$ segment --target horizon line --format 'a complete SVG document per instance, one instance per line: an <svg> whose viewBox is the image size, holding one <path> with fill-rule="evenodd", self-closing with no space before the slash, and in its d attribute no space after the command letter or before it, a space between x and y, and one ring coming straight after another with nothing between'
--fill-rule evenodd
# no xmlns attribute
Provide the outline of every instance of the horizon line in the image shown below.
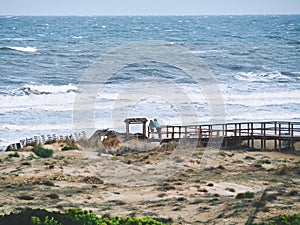
<svg viewBox="0 0 300 225"><path fill-rule="evenodd" d="M268 15L272 16L285 15L300 15L300 11L299 13L245 13L229 14L231 13L225 14L2 14L0 13L1 18L2 17L6 17L31 16L47 16L72 17L102 17L100 16L106 17L104 16L111 17L124 17L126 16L131 17L129 16L136 17L145 17L154 16L152 17L159 16L183 16L181 17L190 16L261 16Z"/></svg>

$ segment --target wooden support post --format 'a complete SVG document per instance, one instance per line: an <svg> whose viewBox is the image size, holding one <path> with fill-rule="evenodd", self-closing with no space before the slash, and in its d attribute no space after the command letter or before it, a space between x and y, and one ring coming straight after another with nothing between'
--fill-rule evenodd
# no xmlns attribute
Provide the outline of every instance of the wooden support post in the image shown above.
<svg viewBox="0 0 300 225"><path fill-rule="evenodd" d="M234 130L234 135L236 138L237 134L237 124L235 122L234 127L235 127Z"/></svg>
<svg viewBox="0 0 300 225"><path fill-rule="evenodd" d="M168 139L169 136L169 126L167 126L166 129L166 135Z"/></svg>
<svg viewBox="0 0 300 225"><path fill-rule="evenodd" d="M179 140L181 137L181 126L179 126Z"/></svg>
<svg viewBox="0 0 300 225"><path fill-rule="evenodd" d="M254 126L253 128L253 123L251 123L251 146L253 150L254 148L254 132L253 134L254 130L253 132Z"/></svg>
<svg viewBox="0 0 300 225"><path fill-rule="evenodd" d="M126 136L128 139L129 135L129 123L126 123Z"/></svg>
<svg viewBox="0 0 300 225"><path fill-rule="evenodd" d="M266 138L266 123L263 123L263 146L264 144L263 148L265 151L267 147Z"/></svg>
<svg viewBox="0 0 300 225"><path fill-rule="evenodd" d="M202 128L200 124L199 129L199 137L201 140L203 136L202 132Z"/></svg>
<svg viewBox="0 0 300 225"><path fill-rule="evenodd" d="M289 137L288 144L288 148L291 149L291 136L290 138L291 132L291 124L292 123L288 122L288 133Z"/></svg>
<svg viewBox="0 0 300 225"><path fill-rule="evenodd" d="M174 132L175 134L174 126L172 126L172 138L174 141Z"/></svg>
<svg viewBox="0 0 300 225"><path fill-rule="evenodd" d="M248 135L247 142L247 147L250 148L250 138L249 140L250 132L250 125L251 124L247 123L247 137Z"/></svg>
<svg viewBox="0 0 300 225"><path fill-rule="evenodd" d="M241 143L242 145L241 140L241 123L238 124L239 130L238 129L239 134L239 138L238 145L239 149L241 149Z"/></svg>
<svg viewBox="0 0 300 225"><path fill-rule="evenodd" d="M227 124L225 124L224 129L224 141L225 141L224 145L227 150L228 146L228 137L226 136L228 136L227 132L228 126L227 128Z"/></svg>
<svg viewBox="0 0 300 225"><path fill-rule="evenodd" d="M279 123L279 132L278 130L279 134L279 139L278 137L279 141L279 151L281 151L281 123Z"/></svg>
<svg viewBox="0 0 300 225"><path fill-rule="evenodd" d="M294 151L295 150L294 141L294 124L291 124L291 140L292 150Z"/></svg>
<svg viewBox="0 0 300 225"><path fill-rule="evenodd" d="M143 125L143 135L146 136L146 122L144 122Z"/></svg>
<svg viewBox="0 0 300 225"><path fill-rule="evenodd" d="M275 135L274 142L274 149L277 149L277 136L276 138L277 134L277 122L274 122L274 137Z"/></svg>
<svg viewBox="0 0 300 225"><path fill-rule="evenodd" d="M263 123L261 123L261 133L260 131L261 135L260 139L261 143L261 150L263 150Z"/></svg>

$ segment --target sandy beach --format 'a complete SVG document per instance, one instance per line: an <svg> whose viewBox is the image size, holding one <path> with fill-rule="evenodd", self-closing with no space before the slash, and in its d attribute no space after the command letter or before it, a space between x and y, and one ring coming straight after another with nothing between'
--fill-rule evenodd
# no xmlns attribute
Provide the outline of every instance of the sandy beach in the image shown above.
<svg viewBox="0 0 300 225"><path fill-rule="evenodd" d="M73 208L92 210L98 215L151 217L175 224L244 224L248 221L260 222L281 214L293 215L300 212L299 186L300 182L300 155L268 151L219 150L211 166L201 167L201 159L205 149L196 147L191 157L184 161L176 160L183 165L180 169L170 176L163 180L150 182L142 185L132 185L112 176L106 171L112 171L118 164L140 167L158 164L175 151L162 145L143 152L133 151L99 154L96 149L94 157L88 157L86 149L63 151L64 142L43 146L54 150L54 155L49 158L41 158L37 156L28 148L18 152L19 157L11 157L12 152L2 152L0 167L0 214L7 214L21 210L27 207L54 210L62 210ZM133 174L123 171L124 180L132 178Z"/></svg>

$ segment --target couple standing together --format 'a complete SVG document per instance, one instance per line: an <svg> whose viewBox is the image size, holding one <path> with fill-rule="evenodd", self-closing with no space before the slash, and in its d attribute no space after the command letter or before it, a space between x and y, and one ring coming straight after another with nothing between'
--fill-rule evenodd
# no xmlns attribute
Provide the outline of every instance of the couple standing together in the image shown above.
<svg viewBox="0 0 300 225"><path fill-rule="evenodd" d="M161 138L161 127L157 120L158 119L154 119L154 121L152 120L150 120L149 127L151 131L152 135L152 139L153 138L154 130L154 128L156 128L159 138Z"/></svg>

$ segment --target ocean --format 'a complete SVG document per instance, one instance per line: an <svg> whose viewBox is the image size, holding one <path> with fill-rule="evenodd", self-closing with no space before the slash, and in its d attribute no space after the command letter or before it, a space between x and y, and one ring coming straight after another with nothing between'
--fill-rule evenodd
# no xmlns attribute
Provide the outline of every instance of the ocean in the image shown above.
<svg viewBox="0 0 300 225"><path fill-rule="evenodd" d="M300 15L238 15L236 16L167 16L71 17L54 17L44 16L38 17L4 16L0 18L0 145L4 148L9 144L34 135L50 134L67 135L74 133L73 115L75 98L79 95L82 78L90 66L113 49L132 43L141 43L149 41L159 41L182 47L206 64L221 91L224 104L224 122L251 121L300 121ZM211 106L202 90L188 81L182 70L171 65L153 61L149 62L139 62L127 65L99 86L95 86L97 95L94 102L86 102L93 105L94 127L85 128L91 133L96 129L108 128L125 132L125 117L146 117L150 119L157 118L163 125L181 125L187 121L192 124L204 124L212 122ZM168 88L181 90L187 98L174 102L167 98ZM138 99L128 99L130 91L139 91ZM168 85L162 85L161 80L165 80ZM196 112L185 111L180 109L190 109Z"/></svg>

